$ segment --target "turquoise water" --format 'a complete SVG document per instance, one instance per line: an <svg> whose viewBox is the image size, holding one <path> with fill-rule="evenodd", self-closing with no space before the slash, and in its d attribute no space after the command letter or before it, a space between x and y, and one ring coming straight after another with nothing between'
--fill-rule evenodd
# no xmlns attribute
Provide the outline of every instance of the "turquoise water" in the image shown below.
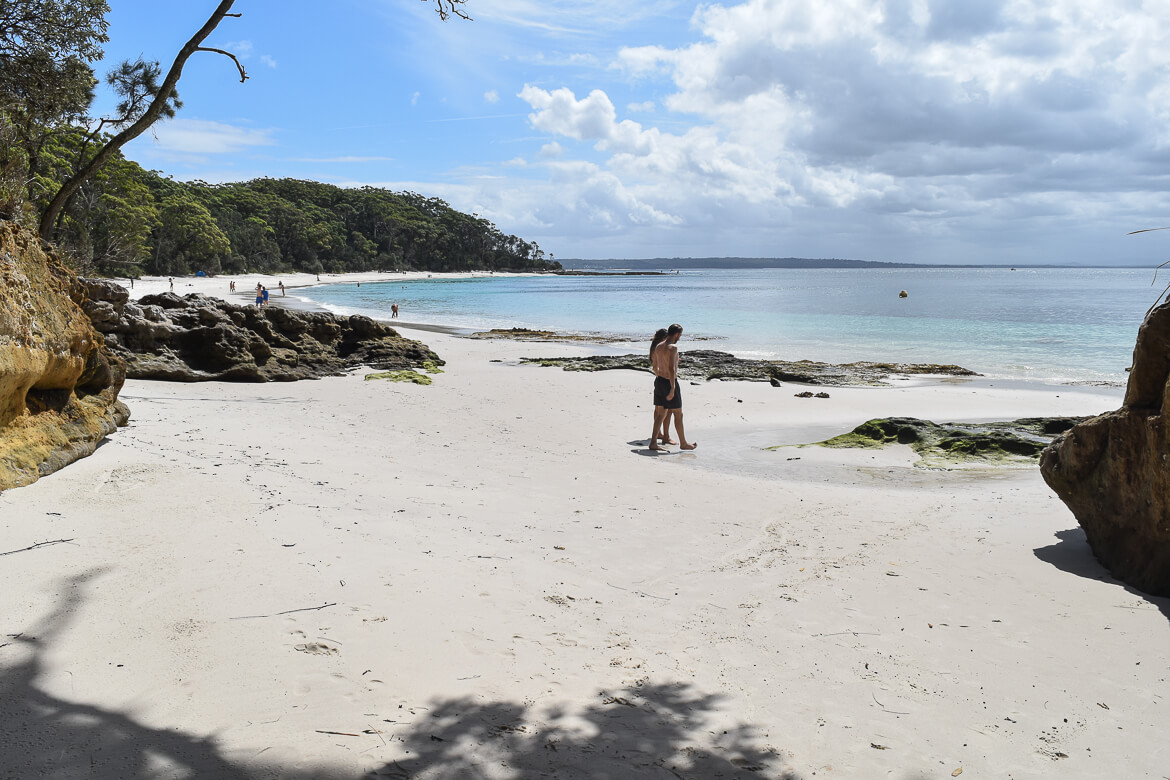
<svg viewBox="0 0 1170 780"><path fill-rule="evenodd" d="M713 348L743 356L832 361L866 360L958 364L992 377L1051 382L1124 382L1141 316L1159 295L1150 270L1138 269L796 269L694 270L666 276L570 276L443 278L313 287L297 294L336 312L389 318L391 303L399 303L402 321L471 329L518 327L624 336L645 343L655 329L678 321L686 329L681 348Z"/></svg>

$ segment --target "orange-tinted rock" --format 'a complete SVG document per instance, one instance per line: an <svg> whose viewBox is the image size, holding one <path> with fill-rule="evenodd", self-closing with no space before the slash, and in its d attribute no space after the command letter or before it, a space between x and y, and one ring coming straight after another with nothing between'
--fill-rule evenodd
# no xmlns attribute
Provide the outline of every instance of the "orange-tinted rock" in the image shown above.
<svg viewBox="0 0 1170 780"><path fill-rule="evenodd" d="M91 453L103 437L128 420L129 410L116 398L125 378L124 365L110 354L79 304L84 301L84 288L76 278L35 235L7 221L0 221L0 490L25 485Z"/></svg>

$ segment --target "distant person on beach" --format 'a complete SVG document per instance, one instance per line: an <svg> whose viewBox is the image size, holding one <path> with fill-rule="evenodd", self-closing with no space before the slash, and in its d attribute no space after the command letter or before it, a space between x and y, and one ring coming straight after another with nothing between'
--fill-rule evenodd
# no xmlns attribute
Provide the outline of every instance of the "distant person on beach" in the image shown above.
<svg viewBox="0 0 1170 780"><path fill-rule="evenodd" d="M170 289L173 293L174 285L174 281L173 277L169 279Z"/></svg>
<svg viewBox="0 0 1170 780"><path fill-rule="evenodd" d="M285 288L284 284L283 286L283 281L279 281L279 288L283 297L286 295Z"/></svg>
<svg viewBox="0 0 1170 780"><path fill-rule="evenodd" d="M399 308L397 303L391 305L392 314L392 318L398 318L399 314Z"/></svg>
<svg viewBox="0 0 1170 780"><path fill-rule="evenodd" d="M660 420L657 407L663 408L663 425L667 414L673 414L676 432L678 435L680 450L694 450L698 443L688 443L685 436L682 411L681 388L678 379L679 354L676 345L683 332L682 325L672 324L667 329L667 337L654 346L651 356L651 367L655 375L654 400L655 408L655 425L651 436L658 436ZM654 450L663 450L652 437L649 449Z"/></svg>
<svg viewBox="0 0 1170 780"><path fill-rule="evenodd" d="M269 302L269 291L266 287L262 287L262 294L263 303L266 307Z"/></svg>
<svg viewBox="0 0 1170 780"><path fill-rule="evenodd" d="M255 298L255 304L258 308L262 306L264 301L263 294L263 287L261 283L257 283L255 291L256 295Z"/></svg>

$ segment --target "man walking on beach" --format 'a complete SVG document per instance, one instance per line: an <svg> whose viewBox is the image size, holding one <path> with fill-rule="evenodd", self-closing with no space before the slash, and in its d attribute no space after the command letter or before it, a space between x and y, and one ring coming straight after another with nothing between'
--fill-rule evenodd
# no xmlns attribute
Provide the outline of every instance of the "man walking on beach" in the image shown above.
<svg viewBox="0 0 1170 780"><path fill-rule="evenodd" d="M676 345L682 334L683 330L680 324L671 324L667 330L667 337L651 350L651 367L655 375L654 395L655 419L649 449L659 451L666 449L657 445L657 438L660 426L666 426L669 415L673 414L681 450L694 450L698 443L688 443L684 432L681 396L681 390L678 380L679 353Z"/></svg>

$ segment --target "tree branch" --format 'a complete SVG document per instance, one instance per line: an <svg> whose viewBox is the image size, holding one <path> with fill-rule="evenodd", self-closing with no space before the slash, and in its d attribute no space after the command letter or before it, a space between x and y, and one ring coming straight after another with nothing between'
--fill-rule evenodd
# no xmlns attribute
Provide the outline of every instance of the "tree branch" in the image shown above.
<svg viewBox="0 0 1170 780"><path fill-rule="evenodd" d="M244 68L235 55L227 51L215 48L203 47L197 47L195 51L218 53L228 57L234 62L241 76L240 81L242 83L248 79ZM239 16L237 14L232 16Z"/></svg>

